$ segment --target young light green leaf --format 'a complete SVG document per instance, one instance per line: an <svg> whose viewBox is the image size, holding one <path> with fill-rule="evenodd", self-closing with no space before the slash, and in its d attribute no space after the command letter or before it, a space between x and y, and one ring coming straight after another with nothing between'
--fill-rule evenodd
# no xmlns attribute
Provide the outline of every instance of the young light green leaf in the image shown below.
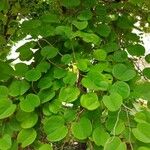
<svg viewBox="0 0 150 150"><path fill-rule="evenodd" d="M28 129L22 129L19 133L17 137L17 142L20 143L21 143L21 147L24 148L32 144L35 140L37 135L36 131L32 128Z"/></svg>
<svg viewBox="0 0 150 150"><path fill-rule="evenodd" d="M71 23L78 29L81 30L85 29L88 25L88 22L86 21L79 21L75 20Z"/></svg>
<svg viewBox="0 0 150 150"><path fill-rule="evenodd" d="M116 64L113 68L112 72L115 78L116 78L123 81L128 81L135 77L136 76L136 72L132 69L128 68L126 65L122 64Z"/></svg>
<svg viewBox="0 0 150 150"><path fill-rule="evenodd" d="M1 138L0 139L0 150L7 150L11 148L12 142L11 140L11 136L7 134L6 134Z"/></svg>
<svg viewBox="0 0 150 150"><path fill-rule="evenodd" d="M129 96L130 92L130 88L128 84L122 81L118 81L116 82L112 85L110 89L110 93L116 92L121 95L123 99L127 98Z"/></svg>
<svg viewBox="0 0 150 150"><path fill-rule="evenodd" d="M74 122L71 127L71 130L74 137L80 140L83 140L87 138L91 135L92 130L92 126L91 122L88 118L84 117L83 117L78 121L80 122Z"/></svg>
<svg viewBox="0 0 150 150"><path fill-rule="evenodd" d="M98 95L97 97L96 93L89 93L82 95L80 101L81 105L85 108L89 110L93 110L97 109L100 105L99 101L98 100Z"/></svg>
<svg viewBox="0 0 150 150"><path fill-rule="evenodd" d="M60 116L53 116L51 117L46 120L45 119L44 126L44 130L47 136L47 139L50 141L54 142L62 140L67 134L68 133L68 129L67 128L64 124L65 123L63 118Z"/></svg>
<svg viewBox="0 0 150 150"><path fill-rule="evenodd" d="M104 104L108 109L110 111L116 111L121 107L122 103L122 96L117 93L111 93L110 96L104 96L102 100Z"/></svg>
<svg viewBox="0 0 150 150"><path fill-rule="evenodd" d="M25 79L29 81L37 81L41 76L41 72L39 70L35 69L30 69L32 70L27 71L25 75Z"/></svg>
<svg viewBox="0 0 150 150"><path fill-rule="evenodd" d="M98 49L94 51L93 55L96 60L103 61L106 59L107 54L105 50L101 49Z"/></svg>
<svg viewBox="0 0 150 150"><path fill-rule="evenodd" d="M105 131L104 130L102 127L98 127L94 129L92 136L92 138L95 144L99 146L104 146L106 142L109 138L110 137L108 133Z"/></svg>
<svg viewBox="0 0 150 150"><path fill-rule="evenodd" d="M71 102L75 101L78 97L80 93L79 89L75 87L69 86L67 87L65 87L61 88L59 95L59 100L63 102Z"/></svg>
<svg viewBox="0 0 150 150"><path fill-rule="evenodd" d="M27 92L30 87L29 83L24 80L16 80L12 81L12 83L10 84L9 91L9 95L14 97L17 96L22 95Z"/></svg>
<svg viewBox="0 0 150 150"><path fill-rule="evenodd" d="M28 94L25 99L21 100L20 104L20 108L24 111L26 112L30 112L34 111L34 109L40 105L40 99L37 95L33 94Z"/></svg>
<svg viewBox="0 0 150 150"><path fill-rule="evenodd" d="M41 53L42 56L49 59L52 58L54 58L58 53L58 49L52 46L44 46L46 47L42 48Z"/></svg>
<svg viewBox="0 0 150 150"><path fill-rule="evenodd" d="M150 136L149 132L150 128L150 124L146 123L139 123L137 126L137 128L132 129L133 134L136 138L137 139L142 142L145 143L150 143Z"/></svg>

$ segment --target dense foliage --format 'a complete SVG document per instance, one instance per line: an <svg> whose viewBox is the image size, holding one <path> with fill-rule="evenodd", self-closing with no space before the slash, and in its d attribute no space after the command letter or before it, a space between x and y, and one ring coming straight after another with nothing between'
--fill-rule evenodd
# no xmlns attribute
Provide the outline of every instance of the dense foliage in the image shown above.
<svg viewBox="0 0 150 150"><path fill-rule="evenodd" d="M137 63L138 59L143 59L150 64L150 54L145 56L145 49L143 46L140 35L133 33L133 28L142 32L149 32L149 27L150 17L149 12L150 4L149 0L31 0L1 0L0 3L0 105L0 150L7 150L73 150L150 150L150 112L149 108L150 94L150 68L146 67L142 70ZM15 59L7 59L13 45L27 36L30 35L30 40L17 49L19 62L14 64Z"/></svg>

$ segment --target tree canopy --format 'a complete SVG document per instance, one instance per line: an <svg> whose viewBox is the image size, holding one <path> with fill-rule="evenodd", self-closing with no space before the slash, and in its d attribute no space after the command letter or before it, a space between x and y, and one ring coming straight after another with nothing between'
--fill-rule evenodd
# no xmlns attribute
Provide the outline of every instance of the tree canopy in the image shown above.
<svg viewBox="0 0 150 150"><path fill-rule="evenodd" d="M1 0L0 3L0 150L21 150L25 149L30 150L85 150L150 150L150 91L150 67L140 68L137 62L141 59L147 63L150 63L150 54L146 54L140 34L135 34L134 30L141 33L150 31L149 25L150 21L150 0L31 0ZM17 49L18 57L14 59L7 59L14 45L29 36L29 40ZM18 63L13 62L19 59Z"/></svg>

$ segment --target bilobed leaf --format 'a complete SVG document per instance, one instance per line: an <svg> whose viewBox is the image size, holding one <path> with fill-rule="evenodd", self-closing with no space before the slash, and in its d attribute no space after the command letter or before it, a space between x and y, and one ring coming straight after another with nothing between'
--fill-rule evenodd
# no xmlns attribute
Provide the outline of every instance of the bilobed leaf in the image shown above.
<svg viewBox="0 0 150 150"><path fill-rule="evenodd" d="M100 146L104 146L106 142L109 138L110 137L108 133L105 131L104 130L102 127L98 127L94 129L92 136L92 138L95 144L99 146L102 145Z"/></svg>
<svg viewBox="0 0 150 150"><path fill-rule="evenodd" d="M42 48L41 53L42 56L49 59L52 58L54 58L58 53L58 49L52 46L44 46L46 47Z"/></svg>
<svg viewBox="0 0 150 150"><path fill-rule="evenodd" d="M113 68L112 72L115 78L116 78L123 81L128 81L135 77L136 75L136 74L135 70L128 68L126 65L122 64L116 64Z"/></svg>
<svg viewBox="0 0 150 150"><path fill-rule="evenodd" d="M63 102L71 102L75 101L78 97L80 93L79 89L75 87L69 86L67 87L65 87L61 88L59 95L59 100Z"/></svg>
<svg viewBox="0 0 150 150"><path fill-rule="evenodd" d="M21 147L24 148L28 146L34 142L36 138L37 134L35 130L32 128L28 129L22 129L19 133L17 137L17 142L20 143L21 143Z"/></svg>
<svg viewBox="0 0 150 150"><path fill-rule="evenodd" d="M78 29L81 30L85 29L88 25L88 22L86 21L79 21L75 20L71 23Z"/></svg>
<svg viewBox="0 0 150 150"><path fill-rule="evenodd" d="M81 37L83 40L84 41L88 43L99 44L101 41L100 37L93 33L89 33L78 31L74 33L73 37Z"/></svg>
<svg viewBox="0 0 150 150"><path fill-rule="evenodd" d="M30 87L29 83L24 80L19 80L21 81L17 80L16 80L12 81L12 83L10 84L9 91L9 95L13 96L17 96L22 95L26 92L27 92L27 91Z"/></svg>
<svg viewBox="0 0 150 150"><path fill-rule="evenodd" d="M82 117L78 122L74 122L72 125L71 130L74 137L80 140L83 140L87 138L91 135L92 130L92 126L91 122L88 118L84 117Z"/></svg>
<svg viewBox="0 0 150 150"><path fill-rule="evenodd" d="M54 78L55 78L59 79L64 77L66 74L67 73L66 70L58 68L55 68L54 71Z"/></svg>
<svg viewBox="0 0 150 150"><path fill-rule="evenodd" d="M16 115L16 118L19 123L20 123L21 127L25 129L30 128L31 128L37 123L38 119L38 115L34 112L30 112L30 113L22 111L23 110L19 110Z"/></svg>
<svg viewBox="0 0 150 150"><path fill-rule="evenodd" d="M148 147L146 147L142 146L137 149L139 150L150 150L150 148Z"/></svg>
<svg viewBox="0 0 150 150"><path fill-rule="evenodd" d="M108 143L105 144L104 149L107 150L126 150L126 144L123 142L117 137L113 138L113 137L109 139ZM112 142L109 142L110 141Z"/></svg>
<svg viewBox="0 0 150 150"><path fill-rule="evenodd" d="M44 126L44 130L47 136L47 139L50 141L54 142L62 140L67 134L68 133L68 129L67 128L64 124L65 123L63 118L60 116L53 116L51 117L46 120L45 119Z"/></svg>
<svg viewBox="0 0 150 150"><path fill-rule="evenodd" d="M121 96L117 93L111 93L110 96L104 96L102 100L103 100L104 105L108 108L108 110L112 111L116 111L121 107L122 103L122 96Z"/></svg>
<svg viewBox="0 0 150 150"><path fill-rule="evenodd" d="M130 88L128 84L122 81L118 81L116 82L111 86L110 91L111 93L116 92L121 95L123 99L127 98L129 96L130 92Z"/></svg>
<svg viewBox="0 0 150 150"><path fill-rule="evenodd" d="M41 72L39 70L35 69L30 69L32 70L27 71L25 75L25 79L29 81L37 81L41 76Z"/></svg>
<svg viewBox="0 0 150 150"><path fill-rule="evenodd" d="M72 86L74 85L77 79L77 74L76 74L72 72L68 72L66 76L63 78L63 82L66 84L68 84Z"/></svg>
<svg viewBox="0 0 150 150"><path fill-rule="evenodd" d="M52 78L50 77L43 77L43 79L42 77L38 83L38 86L41 90L46 89L51 87L53 83L52 82Z"/></svg>
<svg viewBox="0 0 150 150"><path fill-rule="evenodd" d="M37 95L33 94L28 94L25 99L21 100L20 105L21 110L25 111L26 112L30 112L34 111L34 109L40 105L40 99Z"/></svg>
<svg viewBox="0 0 150 150"><path fill-rule="evenodd" d="M11 148L12 142L11 140L11 136L7 134L6 134L1 138L0 139L0 150L7 150Z"/></svg>
<svg viewBox="0 0 150 150"><path fill-rule="evenodd" d="M98 100L98 96L94 93L88 93L83 95L82 95L80 100L81 106L82 106L87 109L90 110L94 110L98 108L100 104Z"/></svg>
<svg viewBox="0 0 150 150"><path fill-rule="evenodd" d="M2 119L6 118L10 116L14 113L16 109L16 105L11 103L13 102L12 101L6 98L4 98L0 100L0 119Z"/></svg>
<svg viewBox="0 0 150 150"><path fill-rule="evenodd" d="M38 95L40 99L41 103L45 103L51 100L53 100L51 99L55 96L55 92L51 89L49 87L48 89L40 90L38 94Z"/></svg>
<svg viewBox="0 0 150 150"><path fill-rule="evenodd" d="M146 123L139 123L137 126L137 128L132 129L133 134L136 138L137 139L142 142L145 143L150 143L150 133L149 135L150 128L150 124Z"/></svg>

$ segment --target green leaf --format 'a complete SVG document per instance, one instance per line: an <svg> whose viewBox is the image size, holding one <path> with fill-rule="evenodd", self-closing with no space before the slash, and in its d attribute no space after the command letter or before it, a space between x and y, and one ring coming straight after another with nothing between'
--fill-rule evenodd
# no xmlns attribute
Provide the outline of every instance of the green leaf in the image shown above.
<svg viewBox="0 0 150 150"><path fill-rule="evenodd" d="M39 70L35 69L30 69L32 70L27 71L25 75L25 79L29 81L37 81L41 76L41 72Z"/></svg>
<svg viewBox="0 0 150 150"><path fill-rule="evenodd" d="M146 67L148 68L144 68L143 71L144 76L148 78L149 80L150 78L150 67Z"/></svg>
<svg viewBox="0 0 150 150"><path fill-rule="evenodd" d="M65 87L61 88L59 95L59 100L63 102L71 102L75 101L78 97L80 93L79 89L75 87L69 86L67 87Z"/></svg>
<svg viewBox="0 0 150 150"><path fill-rule="evenodd" d="M118 137L114 137L113 139L113 137L109 139L108 143L105 144L104 149L107 150L126 150L126 144L119 139Z"/></svg>
<svg viewBox="0 0 150 150"><path fill-rule="evenodd" d="M132 69L128 68L126 65L122 64L116 64L113 68L112 72L114 77L120 80L124 81L128 81L135 77L136 76L136 72Z"/></svg>
<svg viewBox="0 0 150 150"><path fill-rule="evenodd" d="M139 44L135 44L137 45L131 45L127 47L127 51L128 51L130 55L139 57L140 56L144 56L145 52L145 48L141 45Z"/></svg>
<svg viewBox="0 0 150 150"><path fill-rule="evenodd" d="M150 124L146 123L139 123L137 126L137 128L132 129L133 134L136 138L137 139L142 142L145 143L150 143L150 136L149 132L150 128Z"/></svg>
<svg viewBox="0 0 150 150"><path fill-rule="evenodd" d="M127 61L128 56L126 51L119 51L121 50L114 52L114 53L113 57L114 61L119 62L123 62Z"/></svg>
<svg viewBox="0 0 150 150"><path fill-rule="evenodd" d="M150 87L150 83L148 82L141 82L143 83L138 83L135 87L133 92L137 99L137 97L147 100L150 100L150 92L149 91Z"/></svg>
<svg viewBox="0 0 150 150"><path fill-rule="evenodd" d="M0 150L7 150L11 148L12 143L10 135L6 134L1 138L0 139Z"/></svg>
<svg viewBox="0 0 150 150"><path fill-rule="evenodd" d="M38 88L42 89L41 90L49 88L53 85L52 80L52 78L50 77L43 77L43 79L42 77L38 83Z"/></svg>
<svg viewBox="0 0 150 150"><path fill-rule="evenodd" d="M40 99L37 95L33 94L28 94L25 99L21 100L20 105L21 110L25 111L26 112L30 112L34 111L34 109L40 105Z"/></svg>
<svg viewBox="0 0 150 150"><path fill-rule="evenodd" d="M84 21L89 20L92 18L92 12L89 10L84 10L80 12L80 13L77 17L77 19Z"/></svg>
<svg viewBox="0 0 150 150"><path fill-rule="evenodd" d="M64 38L68 38L71 39L72 38L72 34L73 34L72 30L70 26L57 26L55 30L56 35L60 35L64 37Z"/></svg>
<svg viewBox="0 0 150 150"><path fill-rule="evenodd" d="M51 100L53 100L51 99L55 96L55 92L53 90L49 89L43 89L45 90L40 90L38 94L38 95L40 99L41 103L45 103Z"/></svg>
<svg viewBox="0 0 150 150"><path fill-rule="evenodd" d="M146 147L142 146L137 149L139 150L150 150L150 148L148 147Z"/></svg>
<svg viewBox="0 0 150 150"><path fill-rule="evenodd" d="M94 110L98 108L100 104L98 100L98 96L94 93L88 93L83 95L82 95L80 100L81 106L82 106L87 109L90 110Z"/></svg>
<svg viewBox="0 0 150 150"><path fill-rule="evenodd" d="M98 127L94 129L92 136L92 138L95 144L99 146L104 146L106 142L109 138L110 137L108 133L105 131L104 130L102 127Z"/></svg>
<svg viewBox="0 0 150 150"><path fill-rule="evenodd" d="M61 0L61 4L66 7L69 8L76 7L76 6L80 5L80 0Z"/></svg>
<svg viewBox="0 0 150 150"><path fill-rule="evenodd" d="M106 91L108 88L108 82L106 81L105 80L104 76L96 70L97 71L90 71L87 76L88 77L83 78L81 82L83 86L92 90L99 90Z"/></svg>
<svg viewBox="0 0 150 150"><path fill-rule="evenodd" d="M71 62L73 59L71 55L70 54L66 54L62 56L61 61L66 64L72 63Z"/></svg>
<svg viewBox="0 0 150 150"><path fill-rule="evenodd" d="M49 144L42 144L38 150L53 150L52 146Z"/></svg>
<svg viewBox="0 0 150 150"><path fill-rule="evenodd" d="M108 37L111 31L111 29L108 25L104 24L100 24L97 28L96 30L99 35L103 37Z"/></svg>
<svg viewBox="0 0 150 150"><path fill-rule="evenodd" d="M73 37L81 37L83 40L84 41L88 43L99 44L101 43L101 41L100 37L93 33L88 33L80 31L76 31L78 32L75 32Z"/></svg>
<svg viewBox="0 0 150 150"><path fill-rule="evenodd" d="M72 72L68 72L66 76L63 78L63 82L66 84L73 86L75 83L77 79L77 74L76 74Z"/></svg>
<svg viewBox="0 0 150 150"><path fill-rule="evenodd" d="M71 130L74 137L80 140L83 140L88 138L91 134L92 130L92 126L91 122L88 118L84 117L82 117L78 122L74 122L71 127Z"/></svg>
<svg viewBox="0 0 150 150"><path fill-rule="evenodd" d="M59 23L60 21L59 20L59 16L55 14L49 13L42 15L40 19L42 22L47 23Z"/></svg>
<svg viewBox="0 0 150 150"><path fill-rule="evenodd" d="M106 59L107 54L105 50L101 49L98 49L94 51L93 55L96 60L103 61Z"/></svg>
<svg viewBox="0 0 150 150"><path fill-rule="evenodd" d="M54 71L54 78L55 78L59 79L64 77L66 74L66 70L58 68L55 68Z"/></svg>
<svg viewBox="0 0 150 150"><path fill-rule="evenodd" d="M19 133L17 137L17 142L20 143L21 143L21 147L24 148L32 144L35 140L37 135L36 131L32 128L28 129L22 129Z"/></svg>
<svg viewBox="0 0 150 150"><path fill-rule="evenodd" d="M37 123L38 119L38 115L34 112L30 112L30 113L22 111L23 110L19 110L16 115L17 122L18 120L22 128L27 129L27 128L31 128Z"/></svg>
<svg viewBox="0 0 150 150"><path fill-rule="evenodd" d="M42 72L46 73L50 67L50 64L48 62L44 61L43 61L39 63L36 68L38 70L41 72Z"/></svg>
<svg viewBox="0 0 150 150"><path fill-rule="evenodd" d="M114 93L115 92L121 95L123 99L127 98L130 94L130 88L128 84L122 81L118 81L116 82L112 85L110 89L110 93Z"/></svg>
<svg viewBox="0 0 150 150"><path fill-rule="evenodd" d="M14 71L15 75L22 77L24 77L25 74L28 70L28 66L24 63L19 63L15 65L15 73Z"/></svg>
<svg viewBox="0 0 150 150"><path fill-rule="evenodd" d="M40 26L41 24L42 23L38 20L25 20L22 24L22 28L25 30L29 30L34 29Z"/></svg>
<svg viewBox="0 0 150 150"><path fill-rule="evenodd" d="M29 49L23 48L24 49L20 49L19 53L20 53L19 57L21 61L27 61L31 60L33 56L33 52Z"/></svg>
<svg viewBox="0 0 150 150"><path fill-rule="evenodd" d="M3 98L7 98L9 93L8 88L6 86L0 85L0 99Z"/></svg>
<svg viewBox="0 0 150 150"><path fill-rule="evenodd" d="M89 65L90 63L88 59L79 59L77 62L77 67L82 71L87 72L89 69Z"/></svg>
<svg viewBox="0 0 150 150"><path fill-rule="evenodd" d="M9 91L9 95L14 97L17 96L22 95L27 92L30 87L29 83L24 80L19 80L21 81L17 80L15 80L10 84Z"/></svg>
<svg viewBox="0 0 150 150"><path fill-rule="evenodd" d="M88 22L86 21L79 21L75 20L71 23L78 29L81 30L85 29L88 25Z"/></svg>
<svg viewBox="0 0 150 150"><path fill-rule="evenodd" d="M64 124L65 123L63 118L60 116L53 116L51 117L46 120L45 119L44 126L44 130L47 136L47 139L50 141L54 142L62 140L67 134L68 133L68 129L67 128Z"/></svg>
<svg viewBox="0 0 150 150"><path fill-rule="evenodd" d="M6 81L12 76L13 72L13 71L12 67L8 66L10 65L5 62L0 61L0 71L1 69L0 77L0 81Z"/></svg>
<svg viewBox="0 0 150 150"><path fill-rule="evenodd" d="M2 119L6 118L10 116L14 113L16 109L16 105L11 103L13 102L8 99L3 98L3 99L0 100L0 119Z"/></svg>
<svg viewBox="0 0 150 150"><path fill-rule="evenodd" d="M145 56L145 59L147 63L150 63L150 54L149 54Z"/></svg>
<svg viewBox="0 0 150 150"><path fill-rule="evenodd" d="M54 58L58 53L58 49L52 46L44 46L46 47L42 48L41 53L42 56L49 59L52 58Z"/></svg>
<svg viewBox="0 0 150 150"><path fill-rule="evenodd" d="M104 104L108 109L110 111L116 111L121 107L122 103L122 97L117 93L111 93L110 96L104 96L102 100Z"/></svg>

